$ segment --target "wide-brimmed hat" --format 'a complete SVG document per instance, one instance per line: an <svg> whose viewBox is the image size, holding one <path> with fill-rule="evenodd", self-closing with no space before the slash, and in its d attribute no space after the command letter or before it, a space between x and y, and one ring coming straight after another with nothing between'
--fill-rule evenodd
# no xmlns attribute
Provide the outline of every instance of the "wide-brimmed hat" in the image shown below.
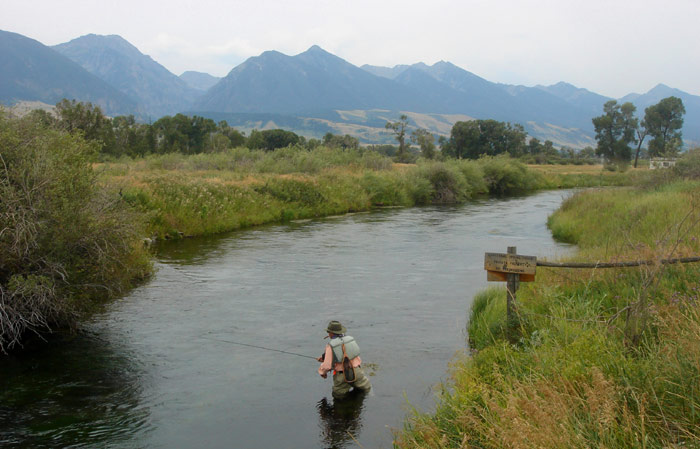
<svg viewBox="0 0 700 449"><path fill-rule="evenodd" d="M337 334L343 334L346 332L346 328L338 321L330 321L327 327L326 331L330 333Z"/></svg>

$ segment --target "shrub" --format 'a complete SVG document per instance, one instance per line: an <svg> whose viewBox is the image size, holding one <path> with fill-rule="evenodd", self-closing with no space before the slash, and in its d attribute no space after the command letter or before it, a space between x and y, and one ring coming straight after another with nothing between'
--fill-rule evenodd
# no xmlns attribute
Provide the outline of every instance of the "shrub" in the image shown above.
<svg viewBox="0 0 700 449"><path fill-rule="evenodd" d="M700 148L695 148L690 150L679 159L673 169L674 174L681 177L689 179L700 179ZM657 170L663 172L667 170Z"/></svg>
<svg viewBox="0 0 700 449"><path fill-rule="evenodd" d="M408 205L409 201L406 193L400 184L400 179L390 173L381 173L367 172L362 177L360 181L362 186L367 192L373 205L385 206Z"/></svg>
<svg viewBox="0 0 700 449"><path fill-rule="evenodd" d="M138 217L134 216L115 192L108 192L98 188L90 160L96 153L95 144L87 142L78 136L47 128L32 120L10 120L0 115L0 350L6 350L21 342L23 335L28 331L39 333L56 326L72 325L80 317L92 311L102 300L119 294L135 279L146 275L150 269L150 263L140 241L141 234Z"/></svg>
<svg viewBox="0 0 700 449"><path fill-rule="evenodd" d="M436 162L420 166L420 175L429 181L433 188L431 202L437 204L448 204L463 201L471 196L471 188L466 182L461 172L455 166L440 162Z"/></svg>
<svg viewBox="0 0 700 449"><path fill-rule="evenodd" d="M471 191L475 194L483 194L488 193L488 186L485 177L483 167L478 162L471 160L459 160L457 163L457 168L462 174L468 186L470 186Z"/></svg>
<svg viewBox="0 0 700 449"><path fill-rule="evenodd" d="M525 166L519 162L507 156L501 156L491 157L487 156L478 160L483 170L486 184L490 193L501 194L507 194L524 191L531 190L538 184L538 175L531 171L529 173Z"/></svg>

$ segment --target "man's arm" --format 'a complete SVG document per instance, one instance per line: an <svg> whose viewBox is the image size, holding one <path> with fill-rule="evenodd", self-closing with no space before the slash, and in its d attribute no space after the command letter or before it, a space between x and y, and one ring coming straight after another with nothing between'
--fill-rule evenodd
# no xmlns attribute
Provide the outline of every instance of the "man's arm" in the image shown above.
<svg viewBox="0 0 700 449"><path fill-rule="evenodd" d="M333 359L332 352L330 345L326 345L325 351L322 362L318 369L318 374L325 378L326 378L328 372L332 370L332 363Z"/></svg>

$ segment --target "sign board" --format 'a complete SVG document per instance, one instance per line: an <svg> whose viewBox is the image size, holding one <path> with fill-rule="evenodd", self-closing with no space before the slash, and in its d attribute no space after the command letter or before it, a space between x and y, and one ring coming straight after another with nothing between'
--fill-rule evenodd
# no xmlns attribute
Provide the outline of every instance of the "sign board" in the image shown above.
<svg viewBox="0 0 700 449"><path fill-rule="evenodd" d="M518 274L521 282L529 282L534 281L536 270L536 264L537 260L536 256L527 256L514 254L496 253L485 253L484 267L487 271L487 281L507 281L507 274Z"/></svg>

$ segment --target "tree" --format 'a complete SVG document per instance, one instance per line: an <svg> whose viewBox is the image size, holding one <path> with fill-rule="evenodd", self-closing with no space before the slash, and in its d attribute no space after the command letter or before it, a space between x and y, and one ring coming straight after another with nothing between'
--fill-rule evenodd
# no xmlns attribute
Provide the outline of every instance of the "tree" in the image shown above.
<svg viewBox="0 0 700 449"><path fill-rule="evenodd" d="M477 121L458 121L452 127L449 141L443 147L443 153L450 156L460 159L467 157L468 152L470 154L478 153L480 133L479 126ZM471 149L475 149L473 152Z"/></svg>
<svg viewBox="0 0 700 449"><path fill-rule="evenodd" d="M435 136L428 131L424 129L416 129L411 135L411 141L419 146L421 151L422 156L428 159L434 159L436 154L435 153Z"/></svg>
<svg viewBox="0 0 700 449"><path fill-rule="evenodd" d="M610 100L604 104L604 114L598 117L592 119L596 134L597 145L596 154L604 156L608 161L629 162L631 158L631 151L629 144L635 141L635 132L638 126L638 120L633 116L636 108L633 104L629 102L619 105L616 100Z"/></svg>
<svg viewBox="0 0 700 449"><path fill-rule="evenodd" d="M70 133L80 132L86 140L98 142L101 150L114 145L114 139L110 119L103 114L99 106L88 103L78 102L75 100L62 99L56 106L56 111L58 118L57 124L59 128Z"/></svg>
<svg viewBox="0 0 700 449"><path fill-rule="evenodd" d="M548 156L556 156L558 151L554 148L553 143L551 140L545 140L544 144L543 144L541 152L545 155Z"/></svg>
<svg viewBox="0 0 700 449"><path fill-rule="evenodd" d="M527 152L532 155L536 155L542 152L542 145L538 139L533 137L528 143L527 148Z"/></svg>
<svg viewBox="0 0 700 449"><path fill-rule="evenodd" d="M595 149L589 146L586 146L586 147L579 151L579 156L582 158L587 159L591 159L591 160L595 158Z"/></svg>
<svg viewBox="0 0 700 449"><path fill-rule="evenodd" d="M681 99L673 96L663 99L655 105L646 108L644 121L647 132L653 138L649 143L649 152L651 156L670 155L677 154L682 145L682 136L681 129L684 121L683 116L686 111Z"/></svg>
<svg viewBox="0 0 700 449"><path fill-rule="evenodd" d="M240 147L244 145L246 139L244 134L233 128L232 129L224 119L217 124L217 131L228 138L230 142L230 147L235 148Z"/></svg>
<svg viewBox="0 0 700 449"><path fill-rule="evenodd" d="M636 135L637 147L636 151L635 151L634 168L637 168L639 156L643 142L647 135L648 135L648 131L646 121L646 116L645 119L641 122L639 127L635 131Z"/></svg>
<svg viewBox="0 0 700 449"><path fill-rule="evenodd" d="M329 148L340 148L344 150L349 149L359 149L359 140L356 138L347 134L340 136L329 132L324 135L322 143Z"/></svg>
<svg viewBox="0 0 700 449"><path fill-rule="evenodd" d="M279 148L283 148L300 143L300 137L296 134L290 131L286 131L281 129L273 129L271 130L265 130L261 131L253 130L250 135L247 141L248 148L253 149L263 149L267 151L272 151Z"/></svg>
<svg viewBox="0 0 700 449"><path fill-rule="evenodd" d="M497 155L507 153L515 157L522 155L526 147L525 143L527 135L521 125L514 125L494 120L474 120L466 122L462 121L455 123L451 131L450 143L443 147L443 153L460 159L464 157L475 159L485 155Z"/></svg>
<svg viewBox="0 0 700 449"><path fill-rule="evenodd" d="M408 117L404 114L402 114L397 122L387 122L385 126L386 130L391 130L394 134L397 141L399 145L397 153L397 157L401 162L407 158L407 148L405 140L406 134L406 130L408 123Z"/></svg>
<svg viewBox="0 0 700 449"><path fill-rule="evenodd" d="M208 136L218 128L213 120L197 116L187 116L183 114L177 114L173 117L167 116L161 118L152 125L155 133L158 144L155 150L159 153L163 153L178 152L186 154L197 154L205 151L205 143Z"/></svg>
<svg viewBox="0 0 700 449"><path fill-rule="evenodd" d="M133 115L127 116L117 116L112 119L112 125L115 141L114 148L110 151L104 151L115 156L125 154L132 157L137 156L142 156L151 153L155 150L155 140L152 127L149 125L136 123L135 119Z"/></svg>

